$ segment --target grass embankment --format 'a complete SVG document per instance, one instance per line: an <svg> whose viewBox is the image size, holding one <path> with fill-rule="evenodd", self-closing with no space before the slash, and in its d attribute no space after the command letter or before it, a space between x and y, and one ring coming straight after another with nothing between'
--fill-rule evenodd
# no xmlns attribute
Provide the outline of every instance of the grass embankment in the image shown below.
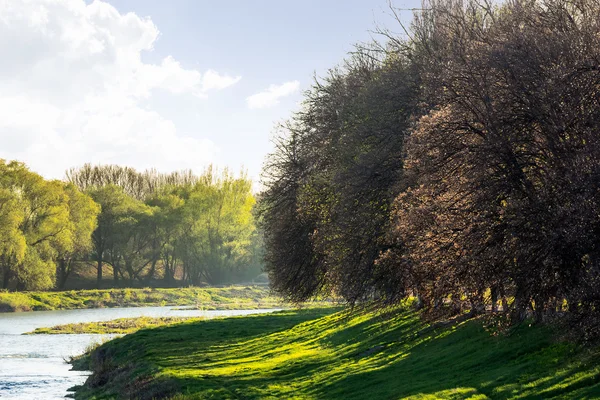
<svg viewBox="0 0 600 400"><path fill-rule="evenodd" d="M211 399L366 399L405 399L596 398L600 396L600 353L596 350L585 350L570 343L558 341L547 327L522 325L509 334L493 335L484 329L482 321L473 320L436 330L424 324L413 311L402 309L387 313L339 311L328 309L299 310L290 310L272 314L202 321L140 331L106 343L75 363L81 368L91 367L93 374L85 385L75 392L78 399L136 398Z"/></svg>
<svg viewBox="0 0 600 400"><path fill-rule="evenodd" d="M141 329L152 328L184 322L191 322L203 320L201 317L139 317L135 318L124 318L107 321L67 324L48 327L37 328L33 331L26 334L127 334L135 332Z"/></svg>
<svg viewBox="0 0 600 400"><path fill-rule="evenodd" d="M0 312L79 309L90 308L119 307L157 306L190 306L196 308L209 310L214 309L245 309L276 308L284 305L280 298L273 296L267 287L257 286L230 286L232 287L215 288L137 289L79 290L56 292L0 292Z"/></svg>

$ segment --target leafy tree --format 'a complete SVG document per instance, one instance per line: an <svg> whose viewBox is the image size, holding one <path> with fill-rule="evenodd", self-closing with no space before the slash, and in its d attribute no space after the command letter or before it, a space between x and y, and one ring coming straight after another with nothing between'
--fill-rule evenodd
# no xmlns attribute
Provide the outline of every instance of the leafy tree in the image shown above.
<svg viewBox="0 0 600 400"><path fill-rule="evenodd" d="M204 282L215 284L229 281L244 268L244 264L250 261L252 257L250 251L252 244L252 236L255 229L252 213L252 208L255 201L251 193L251 183L247 178L243 177L236 179L231 177L226 170L219 180L210 184L198 183L192 188L186 201L184 218L185 232L178 245L186 277L193 284Z"/></svg>
<svg viewBox="0 0 600 400"><path fill-rule="evenodd" d="M178 195L176 189L171 188L155 195L147 201L148 206L153 207L154 211L152 225L153 232L151 269L148 273L149 278L155 275L158 260L161 260L164 271L163 278L165 285L170 286L175 283L175 276L179 261L179 255L177 252L177 244L182 238L183 233L184 215L184 208L185 202L183 198Z"/></svg>
<svg viewBox="0 0 600 400"><path fill-rule="evenodd" d="M113 269L113 278L116 284L118 284L122 265L122 255L120 251L121 242L128 233L123 231L124 228L130 228L132 215L138 207L139 202L126 195L122 189L113 185L108 185L103 187L90 190L89 193L96 203L100 205L101 211L98 217L97 227L92 234L92 258L96 261L97 275L97 285L100 286L103 276L103 267L104 263L110 264Z"/></svg>
<svg viewBox="0 0 600 400"><path fill-rule="evenodd" d="M155 249L152 246L154 239L154 232L152 220L153 214L153 209L142 202L131 199L119 210L120 214L117 223L116 236L109 251L112 266L114 270L126 279L129 286L133 284L134 280L140 279L142 271L154 260L157 258L154 254Z"/></svg>
<svg viewBox="0 0 600 400"><path fill-rule="evenodd" d="M25 256L26 240L20 227L24 219L24 211L20 204L20 199L18 195L12 191L12 185L10 177L11 170L21 166L15 163L6 164L5 162L0 162L0 264L3 280L2 287L7 289L13 274L10 266L22 262Z"/></svg>
<svg viewBox="0 0 600 400"><path fill-rule="evenodd" d="M60 289L64 288L67 279L73 270L76 263L86 259L92 247L92 235L97 226L97 217L100 211L100 206L93 201L91 197L79 191L76 187L71 184L66 184L65 188L68 198L68 202L71 226L69 230L71 235L70 243L61 250L58 255L57 286Z"/></svg>
<svg viewBox="0 0 600 400"><path fill-rule="evenodd" d="M2 162L2 188L10 206L6 215L9 223L7 228L15 237L5 241L3 258L4 284L6 288L13 279L18 289L47 289L54 286L56 269L55 261L59 253L69 249L72 244L72 227L69 211L68 199L63 183L56 181L46 181L40 176L28 170L23 164L14 162L8 163ZM17 221L19 234L15 229Z"/></svg>

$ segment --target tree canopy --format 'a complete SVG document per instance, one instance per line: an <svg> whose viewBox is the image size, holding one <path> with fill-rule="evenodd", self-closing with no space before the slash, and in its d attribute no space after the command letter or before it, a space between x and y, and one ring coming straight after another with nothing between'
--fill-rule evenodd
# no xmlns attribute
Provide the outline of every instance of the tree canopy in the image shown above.
<svg viewBox="0 0 600 400"><path fill-rule="evenodd" d="M568 315L584 325L600 306L598 248L599 171L600 55L599 1L518 0L497 4L472 1L434 0L423 3L405 37L382 31L385 43L361 46L345 63L314 83L300 110L279 128L276 147L265 164L260 210L265 235L266 263L274 287L289 298L300 301L323 292L339 294L352 303L368 298L387 303L415 295L431 316L502 309L518 321L530 313L541 319L550 315Z"/></svg>
<svg viewBox="0 0 600 400"><path fill-rule="evenodd" d="M0 256L4 288L13 283L17 289L47 289L55 286L56 262L84 249L95 226L95 219L99 210L89 197L77 191L73 186L57 181L47 181L37 174L30 171L21 163L0 161L0 166L2 205L0 218L4 221L1 234L2 252Z"/></svg>
<svg viewBox="0 0 600 400"><path fill-rule="evenodd" d="M66 182L45 180L21 163L0 161L0 269L4 289L21 290L63 288L72 274L95 270L96 286L107 285L104 269L112 272L112 286L203 284L221 284L251 279L261 273L261 245L255 225L253 211L255 200L252 194L252 183L243 173L236 177L227 170L219 172L209 167L204 174L195 175L189 171L162 174L155 171L138 172L128 167L87 165L69 170Z"/></svg>

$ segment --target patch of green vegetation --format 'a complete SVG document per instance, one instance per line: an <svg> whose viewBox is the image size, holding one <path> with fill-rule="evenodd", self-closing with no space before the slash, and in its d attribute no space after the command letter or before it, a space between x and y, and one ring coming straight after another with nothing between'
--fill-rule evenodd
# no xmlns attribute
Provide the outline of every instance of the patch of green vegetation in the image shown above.
<svg viewBox="0 0 600 400"><path fill-rule="evenodd" d="M139 317L135 318L124 318L107 321L69 324L38 328L26 334L127 334L135 332L141 329L150 328L190 321L198 321L203 318L198 317Z"/></svg>
<svg viewBox="0 0 600 400"><path fill-rule="evenodd" d="M77 309L90 308L152 306L189 306L193 308L210 310L217 309L244 309L277 308L286 306L282 299L273 295L266 286L231 286L216 288L198 288L194 287L170 289L153 288L137 289L78 290L57 292L12 292L0 291L0 312Z"/></svg>
<svg viewBox="0 0 600 400"><path fill-rule="evenodd" d="M139 331L104 344L79 361L79 365L94 371L85 386L77 388L76 399L144 398L201 399L366 399L468 399L597 398L600 394L600 353L595 349L583 349L574 344L555 340L555 334L548 327L523 325L504 335L490 335L481 320L472 320L440 328L423 323L416 312L405 307L384 311L319 309L289 310L271 314L202 321Z"/></svg>

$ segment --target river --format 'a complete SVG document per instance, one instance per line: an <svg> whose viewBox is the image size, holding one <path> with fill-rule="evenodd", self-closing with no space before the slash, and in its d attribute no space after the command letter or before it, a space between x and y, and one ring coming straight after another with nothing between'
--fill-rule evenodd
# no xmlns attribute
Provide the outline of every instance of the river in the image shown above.
<svg viewBox="0 0 600 400"><path fill-rule="evenodd" d="M66 335L22 335L37 328L72 323L100 321L143 316L157 317L162 316L203 316L208 318L220 316L231 316L270 312L276 310L233 310L221 311L175 310L171 307L141 307L137 308L114 308L10 313L0 313L0 399L21 399L36 400L63 399L68 394L67 389L73 386L83 384L88 374L80 371L70 371L70 365L65 362L69 357L83 353L89 345L110 339L111 335Z"/></svg>

